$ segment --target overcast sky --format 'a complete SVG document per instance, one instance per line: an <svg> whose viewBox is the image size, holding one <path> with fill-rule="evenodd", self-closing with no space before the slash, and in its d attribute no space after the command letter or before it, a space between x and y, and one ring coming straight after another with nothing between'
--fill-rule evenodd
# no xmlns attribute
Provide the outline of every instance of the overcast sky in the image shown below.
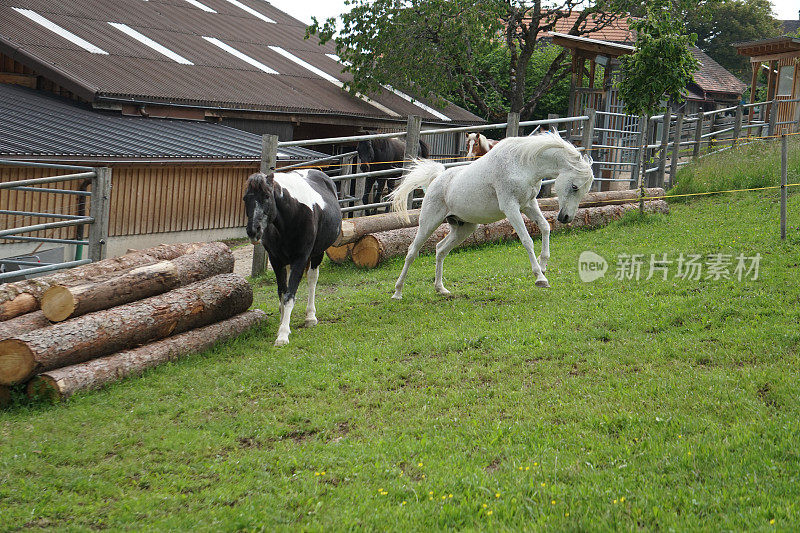
<svg viewBox="0 0 800 533"><path fill-rule="evenodd" d="M336 16L347 10L343 0L269 0L269 2L279 9L306 23L310 23L312 16L316 16L318 20L322 21L329 17ZM783 20L797 20L800 7L798 0L772 0L773 10L777 18Z"/></svg>

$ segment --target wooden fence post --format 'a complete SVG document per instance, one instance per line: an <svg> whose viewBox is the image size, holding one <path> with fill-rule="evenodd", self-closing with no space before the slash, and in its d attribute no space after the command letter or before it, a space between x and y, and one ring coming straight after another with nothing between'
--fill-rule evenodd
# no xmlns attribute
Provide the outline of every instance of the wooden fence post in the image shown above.
<svg viewBox="0 0 800 533"><path fill-rule="evenodd" d="M636 139L636 146L637 148L634 165L632 170L630 187L633 188L641 185L640 181L641 169L644 157L644 146L647 133L648 118L643 115L639 117L639 130Z"/></svg>
<svg viewBox="0 0 800 533"><path fill-rule="evenodd" d="M743 120L743 104L740 102L737 107L736 112L734 125L732 147L736 146L737 142L741 135L742 124Z"/></svg>
<svg viewBox="0 0 800 533"><path fill-rule="evenodd" d="M519 135L519 130L520 114L515 112L509 112L507 116L507 120L506 137L515 137Z"/></svg>
<svg viewBox="0 0 800 533"><path fill-rule="evenodd" d="M420 140L421 122L421 117L416 115L409 115L407 121L406 145L405 148L403 168L408 169L413 163L412 161L418 157L419 153ZM413 208L413 200L416 194L410 194L408 201L408 209Z"/></svg>
<svg viewBox="0 0 800 533"><path fill-rule="evenodd" d="M704 118L704 112L700 111L697 115L697 121L695 127L694 143L693 148L692 159L697 160L699 156L701 146L702 138L702 133Z"/></svg>
<svg viewBox="0 0 800 533"><path fill-rule="evenodd" d="M777 98L771 102L770 106L769 123L767 135L771 137L771 136L776 135L777 131L776 131L778 111L778 103Z"/></svg>
<svg viewBox="0 0 800 533"><path fill-rule="evenodd" d="M656 186L663 188L665 180L666 164L667 154L669 142L669 135L671 120L671 110L668 106L663 115L663 127L662 129L659 165L656 178Z"/></svg>
<svg viewBox="0 0 800 533"><path fill-rule="evenodd" d="M781 192L780 209L781 239L786 240L786 222L787 200L788 161L788 155L787 134L782 134L781 167Z"/></svg>
<svg viewBox="0 0 800 533"><path fill-rule="evenodd" d="M89 259L94 262L99 261L106 258L107 252L111 187L112 173L110 167L100 167L95 169L97 175L92 182L91 189L90 214L94 221L89 227Z"/></svg>
<svg viewBox="0 0 800 533"><path fill-rule="evenodd" d="M269 134L262 135L262 148L260 168L260 172L267 174L276 170L277 162L277 154L278 136ZM266 251L260 243L253 246L253 257L251 271L251 276L258 276L265 272L267 264Z"/></svg>
<svg viewBox="0 0 800 533"><path fill-rule="evenodd" d="M669 175L670 173L670 187L673 187L675 184L680 154L682 134L684 118L684 110L679 110L676 116L676 120L675 133L671 157Z"/></svg>

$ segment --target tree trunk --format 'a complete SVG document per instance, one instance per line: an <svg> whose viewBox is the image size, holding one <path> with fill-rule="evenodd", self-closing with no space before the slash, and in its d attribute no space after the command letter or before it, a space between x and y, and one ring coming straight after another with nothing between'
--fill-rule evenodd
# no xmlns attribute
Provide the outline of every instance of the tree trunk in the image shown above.
<svg viewBox="0 0 800 533"><path fill-rule="evenodd" d="M252 304L253 290L244 278L235 274L222 274L151 298L79 317L38 330L0 341L0 384L20 383L36 373L81 362L215 322L245 311Z"/></svg>
<svg viewBox="0 0 800 533"><path fill-rule="evenodd" d="M351 253L354 245L353 243L349 243L339 246L332 246L327 249L326 252L327 255L331 261L337 264L341 264L345 262L351 258Z"/></svg>
<svg viewBox="0 0 800 533"><path fill-rule="evenodd" d="M419 209L414 209L407 212L408 217L403 213L388 213L359 217L351 219L346 219L342 221L342 228L339 236L333 245L337 247L346 244L355 242L365 235L388 230L409 227L417 226L419 218Z"/></svg>
<svg viewBox="0 0 800 533"><path fill-rule="evenodd" d="M92 279L99 279L112 273L175 258L179 256L201 248L206 243L188 243L184 244L163 245L140 251L135 251L122 256L91 263L38 278L0 285L0 320L6 320L39 309L38 298L53 284L73 285L82 284Z"/></svg>
<svg viewBox="0 0 800 533"><path fill-rule="evenodd" d="M638 201L640 193L639 189L633 190L606 191L596 192L589 192L582 200L579 205L580 208L623 204ZM556 197L550 198L541 198L537 200L542 211L558 210L558 201ZM664 188L646 188L644 196L648 198L663 198L665 194Z"/></svg>
<svg viewBox="0 0 800 533"><path fill-rule="evenodd" d="M181 286L185 285L220 274L233 272L234 258L228 246L223 243L215 242L171 260L135 268L101 282L70 287L63 285L53 285L41 296L41 308L47 318L54 322L58 322L95 311L106 309L160 294Z"/></svg>
<svg viewBox="0 0 800 533"><path fill-rule="evenodd" d="M393 257L405 255L409 246L415 237L418 228L403 228L365 236L357 242L353 250L353 261L359 266L372 268ZM543 213L551 226L551 231L557 232L566 227L599 227L620 218L628 211L639 208L636 204L627 203L619 205L610 205L599 207L579 208L574 221L569 226L556 221L557 212L550 211ZM473 234L464 241L461 246L468 246L518 238L510 223L506 219L493 223L479 226ZM449 224L442 224L426 241L420 252L434 252L436 244L449 233ZM648 212L668 213L668 206L664 200L646 201L645 206ZM523 216L527 229L532 236L538 234L539 230L535 223Z"/></svg>
<svg viewBox="0 0 800 533"><path fill-rule="evenodd" d="M16 317L5 321L0 322L0 340L12 337L37 330L51 325L51 323L41 311L37 311Z"/></svg>
<svg viewBox="0 0 800 533"><path fill-rule="evenodd" d="M141 374L145 370L192 353L200 352L210 348L218 342L230 339L263 321L267 315L261 310L254 309L220 322L148 344L134 349L123 351L104 357L39 374L28 383L27 392L31 398L48 398L54 401L63 400L80 390L99 388L106 384L129 376Z"/></svg>

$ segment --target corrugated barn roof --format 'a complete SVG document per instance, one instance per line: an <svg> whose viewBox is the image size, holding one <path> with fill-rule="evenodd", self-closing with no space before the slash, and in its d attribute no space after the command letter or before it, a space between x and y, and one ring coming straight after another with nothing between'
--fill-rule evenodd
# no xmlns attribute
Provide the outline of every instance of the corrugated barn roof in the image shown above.
<svg viewBox="0 0 800 533"><path fill-rule="evenodd" d="M221 125L206 122L121 116L120 113L96 111L89 107L60 97L14 85L0 84L0 157L65 157L153 159L259 159L261 152L261 136ZM326 155L297 146L279 149L278 160L309 160Z"/></svg>
<svg viewBox="0 0 800 533"><path fill-rule="evenodd" d="M387 88L369 98L353 96L340 88L349 79L336 57L333 44L318 45L316 39L304 39L306 26L262 0L152 0L148 1L86 0L71 2L53 2L49 0L0 0L0 49L89 100L116 99L267 111L404 119L408 114L417 114L429 122L481 122L481 118L453 104L439 110Z"/></svg>

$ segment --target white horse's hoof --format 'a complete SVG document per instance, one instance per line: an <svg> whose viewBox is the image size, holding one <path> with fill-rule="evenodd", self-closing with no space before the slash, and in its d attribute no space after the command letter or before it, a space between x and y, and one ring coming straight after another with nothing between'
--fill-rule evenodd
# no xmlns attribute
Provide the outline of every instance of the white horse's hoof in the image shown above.
<svg viewBox="0 0 800 533"><path fill-rule="evenodd" d="M398 292L395 292L392 296L391 298L395 300L402 300L402 293Z"/></svg>
<svg viewBox="0 0 800 533"><path fill-rule="evenodd" d="M436 288L436 292L440 294L440 295L447 296L451 295L451 292L445 288L443 287L439 288Z"/></svg>
<svg viewBox="0 0 800 533"><path fill-rule="evenodd" d="M307 318L304 323L304 327L313 327L317 325L319 321L315 318Z"/></svg>
<svg viewBox="0 0 800 533"><path fill-rule="evenodd" d="M549 282L545 279L541 279L543 280L538 280L535 282L535 286L541 288L548 288L550 287Z"/></svg>
<svg viewBox="0 0 800 533"><path fill-rule="evenodd" d="M275 347L280 347L288 344L288 338L277 338L274 344Z"/></svg>

